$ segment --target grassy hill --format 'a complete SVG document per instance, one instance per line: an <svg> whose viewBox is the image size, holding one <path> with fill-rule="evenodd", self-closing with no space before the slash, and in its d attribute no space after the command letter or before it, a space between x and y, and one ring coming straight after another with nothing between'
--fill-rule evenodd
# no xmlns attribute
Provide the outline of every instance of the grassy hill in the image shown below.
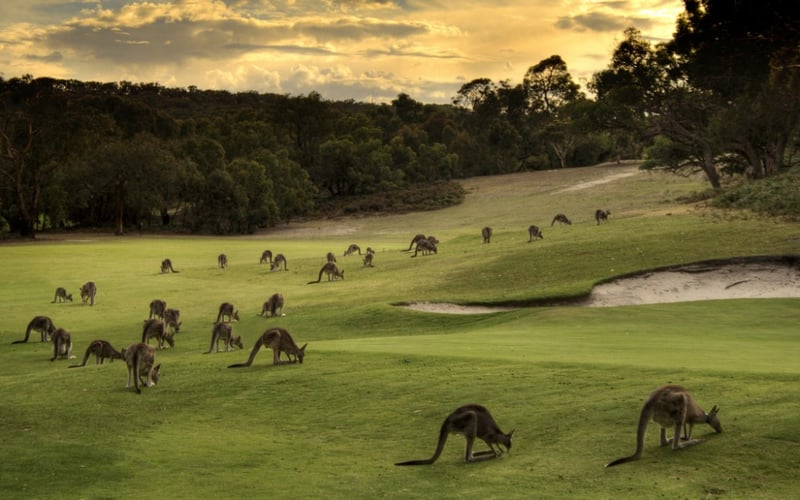
<svg viewBox="0 0 800 500"><path fill-rule="evenodd" d="M290 224L257 236L235 238L77 235L42 236L36 243L3 243L0 298L0 377L3 462L0 485L4 498L239 498L248 497L323 498L614 498L673 497L788 498L796 495L796 472L800 463L800 420L796 408L800 390L800 302L795 299L751 299L605 308L531 307L483 315L429 314L394 306L415 301L497 305L581 296L600 280L642 269L733 256L800 254L800 225L678 201L705 187L702 180L639 172L632 164L477 178L462 182L467 194L462 205L431 212L321 220ZM183 324L174 348L157 352L163 380L139 395L127 389L124 362L67 369L77 360L49 362L53 346L37 341L16 345L33 315L47 315L73 335L78 362L91 339L107 339L119 349L139 340L150 301L156 297L181 310ZM603 464L633 452L639 409L650 391L668 382L685 385L706 410L719 404L722 435L703 425L694 431L707 442L678 452L657 448L658 430L652 423L641 461L606 470ZM429 467L395 468L394 462L431 456L442 419L466 402L487 405L504 431L515 429L513 450L498 460L465 465L462 438L452 435L441 458ZM256 337L269 326L285 326L300 344L309 343L304 364L271 366L272 352L262 351L249 369L230 370L227 365L245 361ZM244 339L245 351L205 354L220 302L236 304L242 319L232 327ZM64 286L78 298L78 286L90 279L98 283L97 305L51 304L55 287ZM441 241L438 254L413 258L404 252L415 233L434 234ZM335 253L346 280L313 284L329 250ZM263 301L277 291L287 298L284 318L259 317ZM258 261L263 249L286 254L289 270L272 272ZM341 255L350 243L376 249L375 268L364 267L359 257ZM610 222L597 226L592 215L597 208L611 209ZM528 244L528 225L540 225L545 239ZM160 274L159 263L170 257L179 274ZM549 226L556 212L568 214L574 224ZM487 224L495 229L491 244L482 244L480 229ZM219 270L216 257L225 252L230 266Z"/></svg>

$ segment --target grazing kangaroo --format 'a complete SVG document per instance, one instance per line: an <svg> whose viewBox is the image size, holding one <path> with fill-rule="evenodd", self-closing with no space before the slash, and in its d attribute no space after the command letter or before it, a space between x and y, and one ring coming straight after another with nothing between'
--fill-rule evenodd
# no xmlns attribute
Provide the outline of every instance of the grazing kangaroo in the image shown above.
<svg viewBox="0 0 800 500"><path fill-rule="evenodd" d="M363 263L365 267L373 267L374 253L366 253L363 260Z"/></svg>
<svg viewBox="0 0 800 500"><path fill-rule="evenodd" d="M362 255L360 246L356 244L352 244L344 251L344 256L350 256L356 253L356 251L360 257L361 253Z"/></svg>
<svg viewBox="0 0 800 500"><path fill-rule="evenodd" d="M319 273L318 280L309 282L306 284L311 284L320 283L322 275L325 274L327 275L327 281L333 281L338 278L344 279L344 271L342 270L340 271L337 266L333 263L327 263L322 266Z"/></svg>
<svg viewBox="0 0 800 500"><path fill-rule="evenodd" d="M239 315L233 304L226 302L220 305L218 315L215 323L221 323L227 315L228 321L239 320Z"/></svg>
<svg viewBox="0 0 800 500"><path fill-rule="evenodd" d="M595 212L595 218L598 226L602 221L603 221L607 222L608 218L612 211L608 210L597 209Z"/></svg>
<svg viewBox="0 0 800 500"><path fill-rule="evenodd" d="M68 294L65 288L59 287L55 289L54 300L50 303L65 302L73 302L73 298L72 294Z"/></svg>
<svg viewBox="0 0 800 500"><path fill-rule="evenodd" d="M275 293L268 298L268 300L263 303L262 308L261 315L264 316L268 312L270 317L281 316L283 315L284 299L283 295L279 293Z"/></svg>
<svg viewBox="0 0 800 500"><path fill-rule="evenodd" d="M226 254L223 253L218 255L218 267L223 269L227 267L228 265L228 260Z"/></svg>
<svg viewBox="0 0 800 500"><path fill-rule="evenodd" d="M487 226L482 229L481 234L482 232L483 243L490 243L491 238L492 234L492 228Z"/></svg>
<svg viewBox="0 0 800 500"><path fill-rule="evenodd" d="M158 318L163 319L166 308L166 302L159 299L155 299L149 303L149 320L155 317Z"/></svg>
<svg viewBox="0 0 800 500"><path fill-rule="evenodd" d="M271 264L270 270L273 271L280 270L282 264L284 271L288 271L288 267L286 257L282 253L278 253L275 257L273 262Z"/></svg>
<svg viewBox="0 0 800 500"><path fill-rule="evenodd" d="M93 281L89 281L81 286L80 291L81 298L83 304L87 304L88 301L91 306L94 305L97 289L96 285Z"/></svg>
<svg viewBox="0 0 800 500"><path fill-rule="evenodd" d="M180 310L168 308L164 312L163 319L168 329L172 330L172 333L179 333L182 323L180 320Z"/></svg>
<svg viewBox="0 0 800 500"><path fill-rule="evenodd" d="M404 251L410 252L412 248L413 248L421 241L426 239L426 235L419 233L421 234L416 234L412 239L408 249Z"/></svg>
<svg viewBox="0 0 800 500"><path fill-rule="evenodd" d="M273 350L273 365L298 362L302 365L307 344L302 347L298 347L294 340L286 329L275 327L266 330L259 338L252 349L247 362L230 365L229 368L250 367L254 359L262 346L267 347ZM281 361L280 356L281 352L285 353L290 357L290 361ZM295 359L291 360L292 355Z"/></svg>
<svg viewBox="0 0 800 500"><path fill-rule="evenodd" d="M171 260L168 258L161 261L161 273L171 272L173 273L177 273L180 271L175 270L173 267Z"/></svg>
<svg viewBox="0 0 800 500"><path fill-rule="evenodd" d="M70 368L81 367L85 366L91 354L94 354L96 358L96 364L102 364L107 357L112 363L114 359L123 359L122 353L114 349L112 345L108 341L102 340L93 340L86 349L85 355L81 364L68 366Z"/></svg>
<svg viewBox="0 0 800 500"><path fill-rule="evenodd" d="M423 256L432 253L436 254L438 250L435 244L433 244L430 240L424 239L418 242L414 253L411 257L416 257L418 253L422 253Z"/></svg>
<svg viewBox="0 0 800 500"><path fill-rule="evenodd" d="M615 460L607 464L606 468L640 459L643 451L646 429L651 419L660 425L660 445L664 446L670 443L666 436L667 428L672 427L674 434L671 439L673 451L679 449L700 443L702 439L691 439L691 435L694 424L707 423L718 433L722 432L721 424L717 416L719 408L715 405L709 413L705 413L695 401L687 390L677 385L667 385L652 392L642 408L637 429L637 439L636 450L633 455ZM684 431L683 442L681 442L681 431L682 427Z"/></svg>
<svg viewBox="0 0 800 500"><path fill-rule="evenodd" d="M128 373L127 388L131 388L131 380L133 380L136 393L141 394L139 384L149 387L155 386L158 382L160 378L160 370L161 364L154 366L155 362L155 349L144 343L134 343L122 351L123 356L126 362Z"/></svg>
<svg viewBox="0 0 800 500"><path fill-rule="evenodd" d="M487 409L480 405L473 404L460 407L446 417L441 427L435 452L431 458L422 460L412 460L394 464L399 466L414 465L426 465L433 464L440 456L450 433L461 434L466 438L465 462L475 462L499 457L503 452L501 446L510 451L512 443L513 430L507 434L503 433ZM476 437L481 439L489 446L489 450L473 453L473 448Z"/></svg>
<svg viewBox="0 0 800 500"><path fill-rule="evenodd" d="M76 356L72 356L72 343L71 336L68 331L67 331L62 328L58 328L52 335L53 351L53 356L50 361L53 361L57 359L72 359Z"/></svg>
<svg viewBox="0 0 800 500"><path fill-rule="evenodd" d="M273 256L271 250L264 250L260 258L259 264L273 263L272 262L272 258Z"/></svg>
<svg viewBox="0 0 800 500"><path fill-rule="evenodd" d="M564 224L570 225L572 224L570 220L566 216L566 215L560 213L556 215L555 215L551 223L551 227L557 222Z"/></svg>
<svg viewBox="0 0 800 500"><path fill-rule="evenodd" d="M539 227L535 225L531 225L528 229L529 235L529 242L533 241L535 239L543 239L543 235Z"/></svg>
<svg viewBox="0 0 800 500"><path fill-rule="evenodd" d="M328 252L326 255L326 262L331 263L336 263L336 258L334 253L332 252Z"/></svg>
<svg viewBox="0 0 800 500"><path fill-rule="evenodd" d="M26 329L25 338L21 340L13 341L12 344L27 343L32 331L38 331L41 336L41 342L49 342L56 329L56 328L51 318L47 316L35 316L28 324Z"/></svg>
<svg viewBox="0 0 800 500"><path fill-rule="evenodd" d="M153 338L157 339L158 345L158 349L163 349L165 340L169 345L170 347L174 347L174 338L172 334L168 332L164 321L157 319L149 319L144 321L143 328L142 338L141 342L149 345L149 340Z"/></svg>
<svg viewBox="0 0 800 500"><path fill-rule="evenodd" d="M225 344L225 352L229 352L231 349L231 345L238 347L239 349L243 349L243 344L241 340L241 336L234 336L232 333L232 327L230 323L216 323L212 329L211 343L207 354L212 352L216 345L216 352L219 352L219 343L221 339Z"/></svg>

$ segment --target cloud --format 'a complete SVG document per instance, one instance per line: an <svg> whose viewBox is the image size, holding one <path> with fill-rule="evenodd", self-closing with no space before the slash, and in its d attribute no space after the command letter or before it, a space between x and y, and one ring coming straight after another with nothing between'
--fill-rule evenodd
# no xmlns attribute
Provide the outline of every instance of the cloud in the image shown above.
<svg viewBox="0 0 800 500"><path fill-rule="evenodd" d="M559 17L556 23L557 27L564 30L589 31L596 32L619 32L631 26L635 26L641 28L649 28L652 23L650 19L642 17L637 18L599 12L590 12L590 13Z"/></svg>

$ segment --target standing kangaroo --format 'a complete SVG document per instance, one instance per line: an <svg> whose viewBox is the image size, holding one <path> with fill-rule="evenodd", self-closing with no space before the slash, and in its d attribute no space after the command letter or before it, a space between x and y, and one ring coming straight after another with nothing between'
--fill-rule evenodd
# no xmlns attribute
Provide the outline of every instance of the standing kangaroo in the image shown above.
<svg viewBox="0 0 800 500"><path fill-rule="evenodd" d="M428 239L423 239L417 243L414 254L413 253L412 257L416 257L419 252L424 256L432 253L436 254L438 251L437 246Z"/></svg>
<svg viewBox="0 0 800 500"><path fill-rule="evenodd" d="M557 222L558 222L562 224L570 225L572 224L569 218L565 215L561 213L555 215L551 223L551 227Z"/></svg>
<svg viewBox="0 0 800 500"><path fill-rule="evenodd" d="M366 253L363 260L363 265L366 267L373 267L374 253Z"/></svg>
<svg viewBox="0 0 800 500"><path fill-rule="evenodd" d="M213 327L210 347L206 354L211 353L216 347L216 352L219 352L219 342L222 340L225 344L225 352L229 352L231 350L231 346L235 346L243 350L243 344L241 340L241 336L234 336L232 333L232 327L230 323L216 323Z"/></svg>
<svg viewBox="0 0 800 500"><path fill-rule="evenodd" d="M173 273L177 273L180 271L175 270L173 267L171 260L168 258L161 261L161 273L171 272Z"/></svg>
<svg viewBox="0 0 800 500"><path fill-rule="evenodd" d="M326 273L328 281L333 281L338 278L344 279L344 271L342 270L340 271L337 266L333 263L327 263L322 266L319 272L318 280L308 282L308 284L320 283L322 275Z"/></svg>
<svg viewBox="0 0 800 500"><path fill-rule="evenodd" d="M72 356L72 342L70 333L62 328L58 328L53 334L51 340L53 344L53 356L50 361L54 361L57 359L72 359L76 356Z"/></svg>
<svg viewBox="0 0 800 500"><path fill-rule="evenodd" d="M142 338L141 342L144 344L149 344L149 341L152 337L156 339L158 343L158 349L163 349L165 340L169 345L170 347L174 347L174 338L172 333L168 332L166 325L161 319L149 319L144 321L143 328Z"/></svg>
<svg viewBox="0 0 800 500"><path fill-rule="evenodd" d="M264 250L260 258L259 264L273 263L272 262L272 258L273 256L271 250Z"/></svg>
<svg viewBox="0 0 800 500"><path fill-rule="evenodd" d="M483 243L490 243L492 234L492 228L487 226L482 229L481 234L482 232Z"/></svg>
<svg viewBox="0 0 800 500"><path fill-rule="evenodd" d="M224 302L219 306L219 310L217 318L215 323L221 323L227 315L228 321L239 320L239 316L238 312L232 303Z"/></svg>
<svg viewBox="0 0 800 500"><path fill-rule="evenodd" d="M50 303L65 302L73 302L73 298L72 294L68 294L65 288L59 287L55 289L54 300Z"/></svg>
<svg viewBox="0 0 800 500"><path fill-rule="evenodd" d="M528 229L529 235L529 242L533 241L535 239L544 239L541 231L539 227L535 225L531 225Z"/></svg>
<svg viewBox="0 0 800 500"><path fill-rule="evenodd" d="M155 299L149 303L149 319L156 318L163 319L166 308L166 302L160 299Z"/></svg>
<svg viewBox="0 0 800 500"><path fill-rule="evenodd" d="M147 344L141 343L134 343L122 351L123 356L126 362L128 373L127 388L131 388L131 380L133 380L136 393L140 395L141 391L139 384L149 387L155 386L158 382L160 378L160 369L161 365L153 366L155 362L155 349Z"/></svg>
<svg viewBox="0 0 800 500"><path fill-rule="evenodd" d="M275 257L273 262L271 263L270 270L273 271L280 270L281 264L283 267L284 271L288 271L288 266L286 257L282 253L278 253Z"/></svg>
<svg viewBox="0 0 800 500"><path fill-rule="evenodd" d="M270 317L281 316L283 315L284 299L283 295L279 293L275 293L268 298L268 300L263 303L262 308L261 315L265 316L268 311Z"/></svg>
<svg viewBox="0 0 800 500"><path fill-rule="evenodd" d="M229 368L248 367L251 365L262 346L267 347L273 350L273 365L298 362L302 365L307 344L299 348L287 330L279 327L274 327L266 330L259 338L254 345L247 361L248 362L230 365ZM285 353L289 357L290 361L281 361L280 356L281 352ZM291 360L292 355L295 359Z"/></svg>
<svg viewBox="0 0 800 500"><path fill-rule="evenodd" d="M412 239L409 247L406 251L412 251L410 250L421 241L425 239L426 239L426 235L420 233L415 235Z"/></svg>
<svg viewBox="0 0 800 500"><path fill-rule="evenodd" d="M676 450L700 443L702 439L691 439L691 435L694 424L707 423L718 433L722 433L722 427L717 415L720 409L715 405L709 413L705 413L695 401L687 390L677 385L667 385L652 392L642 408L637 429L637 439L636 450L633 455L615 460L605 466L609 467L622 464L640 459L643 451L646 429L651 419L660 425L660 445L664 446L669 444L666 434L667 428L671 427L675 430L672 439L672 449ZM682 427L684 431L683 443L681 441L681 431Z"/></svg>
<svg viewBox="0 0 800 500"><path fill-rule="evenodd" d="M21 340L13 341L12 344L27 343L32 331L38 331L41 336L41 342L48 342L56 330L56 328L51 318L47 316L35 316L28 324L26 329L25 338Z"/></svg>
<svg viewBox="0 0 800 500"><path fill-rule="evenodd" d="M114 359L123 359L122 353L114 349L112 345L108 341L102 340L93 340L86 349L85 355L81 364L68 366L70 368L81 367L85 366L91 354L94 354L96 358L96 364L102 364L107 357L112 363Z"/></svg>
<svg viewBox="0 0 800 500"><path fill-rule="evenodd" d="M465 462L475 462L499 457L503 452L501 446L510 451L512 443L513 430L507 434L503 433L487 409L481 405L471 404L458 408L445 419L440 429L439 437L435 451L432 457L428 459L407 461L394 464L399 466L414 465L426 465L433 464L440 456L450 433L461 434L466 438ZM476 437L481 439L489 446L489 450L473 453L473 448Z"/></svg>
<svg viewBox="0 0 800 500"><path fill-rule="evenodd" d="M602 221L608 221L608 216L612 213L610 212L612 211L608 210L597 209L595 212L595 218L598 226Z"/></svg>
<svg viewBox="0 0 800 500"><path fill-rule="evenodd" d="M228 260L226 254L223 253L218 255L218 267L223 269L227 267L228 265Z"/></svg>
<svg viewBox="0 0 800 500"><path fill-rule="evenodd" d="M93 281L89 281L82 285L80 289L80 294L83 304L87 304L87 302L92 306L94 305L97 289L96 285Z"/></svg>

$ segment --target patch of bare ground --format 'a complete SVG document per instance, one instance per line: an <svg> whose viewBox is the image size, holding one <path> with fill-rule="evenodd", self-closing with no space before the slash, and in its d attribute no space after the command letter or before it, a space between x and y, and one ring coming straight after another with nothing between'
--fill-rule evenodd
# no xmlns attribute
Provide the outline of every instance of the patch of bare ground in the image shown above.
<svg viewBox="0 0 800 500"><path fill-rule="evenodd" d="M680 302L750 298L800 298L800 256L764 256L708 261L655 269L611 278L596 285L587 297L563 303L569 305L578 305L592 307L609 307ZM505 311L520 307L490 307L420 302L404 305L413 310L446 314L483 314ZM552 302L538 301L535 305L556 305Z"/></svg>

